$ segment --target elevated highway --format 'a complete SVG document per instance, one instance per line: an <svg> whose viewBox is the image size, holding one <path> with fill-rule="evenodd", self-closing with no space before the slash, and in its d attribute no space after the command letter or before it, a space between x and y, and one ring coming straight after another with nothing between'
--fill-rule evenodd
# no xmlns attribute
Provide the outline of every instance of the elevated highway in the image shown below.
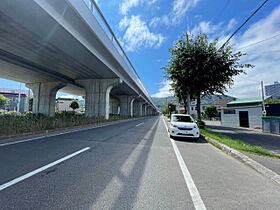
<svg viewBox="0 0 280 210"><path fill-rule="evenodd" d="M118 112L122 115L148 115L155 114L157 110L133 66L115 36L95 2L88 0L12 0L0 0L0 77L7 79L24 83L32 90L34 95L33 112L53 115L55 111L55 99L57 91L83 96L86 101L86 115L109 118L109 114L114 114Z"/></svg>

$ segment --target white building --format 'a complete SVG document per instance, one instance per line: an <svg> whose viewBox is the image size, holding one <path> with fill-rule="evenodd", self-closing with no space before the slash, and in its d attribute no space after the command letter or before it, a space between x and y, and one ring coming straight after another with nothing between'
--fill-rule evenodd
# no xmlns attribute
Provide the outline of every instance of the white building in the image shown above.
<svg viewBox="0 0 280 210"><path fill-rule="evenodd" d="M221 124L222 126L231 127L238 127L257 128L261 128L262 126L261 115L262 117L262 100L261 96L256 98L238 99L234 101L228 103L226 108L222 108L221 111ZM266 97L265 100L267 100L272 97Z"/></svg>

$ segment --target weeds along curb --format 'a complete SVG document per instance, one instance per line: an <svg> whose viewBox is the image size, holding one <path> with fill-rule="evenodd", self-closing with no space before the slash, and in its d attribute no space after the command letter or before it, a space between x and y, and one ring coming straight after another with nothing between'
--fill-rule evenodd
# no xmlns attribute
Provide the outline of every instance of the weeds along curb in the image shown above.
<svg viewBox="0 0 280 210"><path fill-rule="evenodd" d="M97 126L108 125L112 124L112 125L116 123L123 122L131 121L136 120L142 118L146 118L144 117L135 117L137 118L123 119L112 121L104 122L92 124L88 124L70 127L67 127L49 130L45 130L30 132L18 134L10 135L0 136L0 143L2 143L7 140L7 141L11 141L11 142L20 138L33 136L36 135L42 136L47 134L65 131L73 131L81 129L87 129L93 128Z"/></svg>
<svg viewBox="0 0 280 210"><path fill-rule="evenodd" d="M221 150L227 154L233 157L241 162L246 165L275 182L279 184L280 184L280 175L265 167L259 163L253 160L247 156L242 153L223 144L214 139L208 137L208 136L201 134L202 137L208 142Z"/></svg>

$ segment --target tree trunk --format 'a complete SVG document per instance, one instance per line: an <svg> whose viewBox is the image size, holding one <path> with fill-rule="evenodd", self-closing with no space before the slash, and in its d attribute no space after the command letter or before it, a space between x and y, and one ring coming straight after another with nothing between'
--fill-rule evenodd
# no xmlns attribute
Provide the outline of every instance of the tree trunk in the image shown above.
<svg viewBox="0 0 280 210"><path fill-rule="evenodd" d="M200 106L201 102L200 98L200 94L198 94L197 97L197 116L198 120L201 120L201 113Z"/></svg>
<svg viewBox="0 0 280 210"><path fill-rule="evenodd" d="M191 102L190 95L188 95L187 100L187 112L190 116L190 110L191 112L190 108L191 110L190 104L191 106Z"/></svg>
<svg viewBox="0 0 280 210"><path fill-rule="evenodd" d="M188 113L187 106L187 102L188 101L184 100L184 113L187 114Z"/></svg>

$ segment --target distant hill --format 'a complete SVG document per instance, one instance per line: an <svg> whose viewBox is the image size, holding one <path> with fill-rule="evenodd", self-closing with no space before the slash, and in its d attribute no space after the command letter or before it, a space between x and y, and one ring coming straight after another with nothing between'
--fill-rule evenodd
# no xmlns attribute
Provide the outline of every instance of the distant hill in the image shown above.
<svg viewBox="0 0 280 210"><path fill-rule="evenodd" d="M171 96L170 96L166 98L160 98L152 97L152 99L155 105L161 110L163 110L165 107L167 102L170 101L175 101L176 99L175 97Z"/></svg>
<svg viewBox="0 0 280 210"><path fill-rule="evenodd" d="M233 98L233 97L225 95L210 95L202 97L201 104L210 104L215 102L213 101L220 100L229 99ZM152 99L157 107L161 110L163 110L166 105L166 102L171 101L176 101L176 98L172 96L165 98L158 98L152 97Z"/></svg>

